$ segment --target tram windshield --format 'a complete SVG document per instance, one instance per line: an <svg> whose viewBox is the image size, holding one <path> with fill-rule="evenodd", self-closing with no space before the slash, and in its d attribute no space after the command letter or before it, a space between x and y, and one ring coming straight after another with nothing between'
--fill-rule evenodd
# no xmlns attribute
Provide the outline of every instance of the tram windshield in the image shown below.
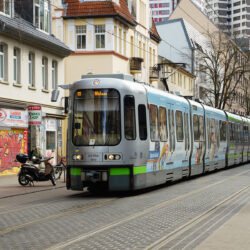
<svg viewBox="0 0 250 250"><path fill-rule="evenodd" d="M120 97L118 91L111 89L99 89L97 90L90 89L86 90L82 90L76 91L74 99L73 128L73 143L78 146L94 145L97 146L105 145L109 146L116 145L120 142L121 137L120 106Z"/></svg>

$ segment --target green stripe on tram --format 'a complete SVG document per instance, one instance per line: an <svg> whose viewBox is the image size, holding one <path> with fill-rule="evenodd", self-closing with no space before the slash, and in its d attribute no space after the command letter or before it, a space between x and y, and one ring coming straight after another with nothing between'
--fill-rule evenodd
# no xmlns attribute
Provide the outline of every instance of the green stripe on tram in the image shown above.
<svg viewBox="0 0 250 250"><path fill-rule="evenodd" d="M79 168L71 168L70 170L70 174L74 176L80 176L81 174L81 169Z"/></svg>
<svg viewBox="0 0 250 250"><path fill-rule="evenodd" d="M133 174L135 175L139 174L143 174L146 173L146 169L147 171L146 166L137 166L133 168Z"/></svg>
<svg viewBox="0 0 250 250"><path fill-rule="evenodd" d="M130 173L129 168L111 168L110 171L110 176L125 175L129 175Z"/></svg>
<svg viewBox="0 0 250 250"><path fill-rule="evenodd" d="M128 168L111 168L110 170L110 174L111 176L124 175L129 175L130 173L130 169ZM135 175L139 174L143 174L146 173L146 166L135 166L137 167L133 167L133 174Z"/></svg>

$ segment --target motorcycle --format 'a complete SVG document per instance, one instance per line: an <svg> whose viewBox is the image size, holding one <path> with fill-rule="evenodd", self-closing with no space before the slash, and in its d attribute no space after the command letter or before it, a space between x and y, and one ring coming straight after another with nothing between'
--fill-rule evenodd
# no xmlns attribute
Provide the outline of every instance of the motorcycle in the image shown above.
<svg viewBox="0 0 250 250"><path fill-rule="evenodd" d="M29 156L25 154L17 154L16 156L16 160L21 163L21 167L19 172L18 175L18 181L20 185L24 186L33 184L34 187L34 181L48 181L50 180L54 186L56 185L54 173L54 169L52 165L48 162L54 157L44 158L38 158L33 156L30 160ZM45 165L44 171L41 170L41 165Z"/></svg>

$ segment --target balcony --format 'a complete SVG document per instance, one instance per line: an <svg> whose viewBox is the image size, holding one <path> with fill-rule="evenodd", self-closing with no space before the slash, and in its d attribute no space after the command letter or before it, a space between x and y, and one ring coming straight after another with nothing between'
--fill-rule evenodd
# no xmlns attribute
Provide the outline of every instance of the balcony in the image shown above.
<svg viewBox="0 0 250 250"><path fill-rule="evenodd" d="M141 73L142 67L143 58L136 57L132 57L131 59L130 57L130 72L133 74L137 73Z"/></svg>
<svg viewBox="0 0 250 250"><path fill-rule="evenodd" d="M159 68L157 67L150 67L149 70L149 75L150 79L155 80L159 79Z"/></svg>

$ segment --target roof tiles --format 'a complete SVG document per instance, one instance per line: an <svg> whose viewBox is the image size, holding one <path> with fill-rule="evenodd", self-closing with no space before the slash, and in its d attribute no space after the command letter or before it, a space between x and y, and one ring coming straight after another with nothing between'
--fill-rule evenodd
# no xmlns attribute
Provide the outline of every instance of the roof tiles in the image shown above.
<svg viewBox="0 0 250 250"><path fill-rule="evenodd" d="M116 16L121 18L127 22L131 25L135 26L136 24L135 18L130 14L128 7L126 3L126 0L120 0L120 5L116 4L115 2L109 1L91 1L81 2L78 0L66 0L67 6L64 15L65 18L76 17L89 17Z"/></svg>

